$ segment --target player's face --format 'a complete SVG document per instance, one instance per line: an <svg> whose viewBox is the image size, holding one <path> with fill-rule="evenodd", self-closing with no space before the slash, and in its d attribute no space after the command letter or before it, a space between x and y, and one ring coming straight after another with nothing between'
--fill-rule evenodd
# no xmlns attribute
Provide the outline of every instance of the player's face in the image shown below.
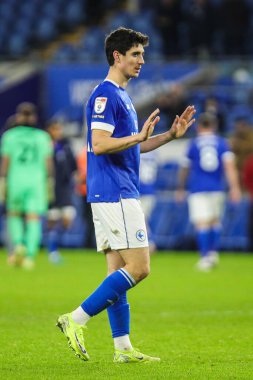
<svg viewBox="0 0 253 380"><path fill-rule="evenodd" d="M120 55L120 63L119 67L123 74L127 79L132 79L130 78L138 77L142 66L145 62L144 61L144 50L143 46L141 44L134 46L129 50L127 51L125 55Z"/></svg>

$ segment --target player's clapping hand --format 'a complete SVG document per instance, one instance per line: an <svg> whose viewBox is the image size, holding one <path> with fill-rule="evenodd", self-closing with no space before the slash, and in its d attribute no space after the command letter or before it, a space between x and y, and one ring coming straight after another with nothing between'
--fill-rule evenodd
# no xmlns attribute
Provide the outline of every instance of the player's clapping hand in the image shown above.
<svg viewBox="0 0 253 380"><path fill-rule="evenodd" d="M171 139L175 139L179 138L185 134L188 129L195 121L193 117L196 112L195 107L193 106L188 106L183 113L179 116L177 115L169 131Z"/></svg>
<svg viewBox="0 0 253 380"><path fill-rule="evenodd" d="M146 141L153 133L155 125L159 122L160 118L158 115L160 112L161 111L157 108L148 118L144 124L140 133L139 133L142 139L142 141Z"/></svg>

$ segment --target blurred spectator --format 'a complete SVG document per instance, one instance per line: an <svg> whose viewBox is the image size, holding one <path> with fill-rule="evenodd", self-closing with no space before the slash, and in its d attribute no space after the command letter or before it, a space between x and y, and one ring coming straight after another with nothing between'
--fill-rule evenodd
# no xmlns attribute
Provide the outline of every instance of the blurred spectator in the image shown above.
<svg viewBox="0 0 253 380"><path fill-rule="evenodd" d="M178 31L181 12L180 7L180 1L176 0L161 0L154 3L155 19L155 24L161 35L163 42L163 50L166 57L178 55L179 51L179 35Z"/></svg>
<svg viewBox="0 0 253 380"><path fill-rule="evenodd" d="M22 103L17 109L15 116L17 125L7 130L3 135L1 147L2 160L1 163L1 195L6 196L7 224L8 234L13 251L8 260L9 264L18 266L21 265L26 269L32 269L35 264L35 258L40 246L42 230L40 217L47 211L47 179L50 183L50 177L52 174L52 147L50 138L47 133L36 128L37 120L37 114L36 109L32 103Z"/></svg>
<svg viewBox="0 0 253 380"><path fill-rule="evenodd" d="M242 172L245 161L252 152L253 154L253 130L247 118L239 117L235 122L234 128L234 132L230 138L230 143L232 151L235 153L236 159L236 164L239 174L240 182L242 186Z"/></svg>
<svg viewBox="0 0 253 380"><path fill-rule="evenodd" d="M217 132L223 135L225 134L225 115L223 111L222 113L222 110L218 101L214 96L208 96L205 100L204 108L204 112L208 112L215 116L217 120Z"/></svg>
<svg viewBox="0 0 253 380"><path fill-rule="evenodd" d="M222 22L221 28L223 33L224 38L223 45L224 51L224 55L242 55L247 53L249 40L249 32L251 17L251 10L248 4L247 0L222 0L220 7L220 15ZM234 26L236 21L236 27Z"/></svg>
<svg viewBox="0 0 253 380"><path fill-rule="evenodd" d="M188 32L189 42L189 53L197 56L205 54L212 49L212 37L214 33L215 28L217 28L216 22L217 20L217 13L211 1L207 0L193 0L188 2L185 6L184 13L184 19L186 23Z"/></svg>
<svg viewBox="0 0 253 380"><path fill-rule="evenodd" d="M86 184L87 168L87 152L86 148L82 148L84 149L78 154L77 159L77 170L76 180L77 184L76 189L77 193L81 196L82 204L82 217L86 227L84 239L83 246L87 248L92 248L94 245L93 241L95 236L94 227L91 208L90 203L87 203L87 188Z"/></svg>
<svg viewBox="0 0 253 380"><path fill-rule="evenodd" d="M243 184L245 188L249 194L250 200L250 202L248 210L248 250L253 253L253 154L252 154L248 156L248 157L245 161L242 170L242 176Z"/></svg>
<svg viewBox="0 0 253 380"><path fill-rule="evenodd" d="M150 151L150 152L142 154L140 160L140 199L142 208L145 216L148 233L150 249L150 253L152 253L156 250L156 246L153 237L152 231L149 224L151 214L154 208L156 199L155 194L156 190L157 170L158 169L157 152L155 151Z"/></svg>
<svg viewBox="0 0 253 380"><path fill-rule="evenodd" d="M52 138L54 151L54 170L55 174L54 201L50 205L48 213L48 241L49 261L55 264L61 263L62 259L58 250L62 233L70 227L74 219L76 212L72 199L73 189L73 177L77 169L76 161L69 142L63 135L63 125L55 120L51 120L47 126L47 130Z"/></svg>
<svg viewBox="0 0 253 380"><path fill-rule="evenodd" d="M188 175L189 177L189 195L188 199L189 209L189 216L191 221L195 227L197 238L197 243L200 255L200 259L197 264L198 269L204 271L208 271L214 267L218 262L218 254L221 229L221 220L225 198L224 173L226 176L229 187L229 192L231 200L235 202L240 201L240 191L234 159L234 155L230 150L228 143L224 138L215 135L217 123L216 117L209 113L203 113L198 117L197 132L197 137L192 140L189 147L179 175L179 189L177 193L177 198L179 201L184 199L184 192Z"/></svg>

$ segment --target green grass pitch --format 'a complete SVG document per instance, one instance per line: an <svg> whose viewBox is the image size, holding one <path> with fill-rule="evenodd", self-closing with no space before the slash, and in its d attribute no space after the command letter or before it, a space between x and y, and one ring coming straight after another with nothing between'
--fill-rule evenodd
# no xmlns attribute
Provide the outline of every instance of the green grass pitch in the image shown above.
<svg viewBox="0 0 253 380"><path fill-rule="evenodd" d="M253 255L241 254L222 254L220 267L210 273L199 273L193 269L198 255L191 253L160 253L151 257L152 271L148 278L128 293L131 306L131 337L133 344L145 353L162 357L160 363L148 364L116 365L112 363L113 347L106 311L90 321L87 339L87 346L91 359L88 363L76 358L67 345L66 339L55 326L57 315L73 310L101 281L106 273L105 268L104 257L94 251L64 251L64 264L58 267L49 264L45 252L40 253L35 271L29 272L15 268L7 267L5 254L0 252L0 379L50 380L59 379L88 379L92 380L105 379L145 379L198 380L253 379Z"/></svg>

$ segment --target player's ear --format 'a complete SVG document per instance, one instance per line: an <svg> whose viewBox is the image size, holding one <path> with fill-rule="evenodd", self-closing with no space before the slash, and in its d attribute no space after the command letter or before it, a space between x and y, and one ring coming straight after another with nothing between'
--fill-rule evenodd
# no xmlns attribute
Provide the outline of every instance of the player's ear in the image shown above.
<svg viewBox="0 0 253 380"><path fill-rule="evenodd" d="M114 61L118 63L120 62L120 53L119 52L115 50L113 53Z"/></svg>

